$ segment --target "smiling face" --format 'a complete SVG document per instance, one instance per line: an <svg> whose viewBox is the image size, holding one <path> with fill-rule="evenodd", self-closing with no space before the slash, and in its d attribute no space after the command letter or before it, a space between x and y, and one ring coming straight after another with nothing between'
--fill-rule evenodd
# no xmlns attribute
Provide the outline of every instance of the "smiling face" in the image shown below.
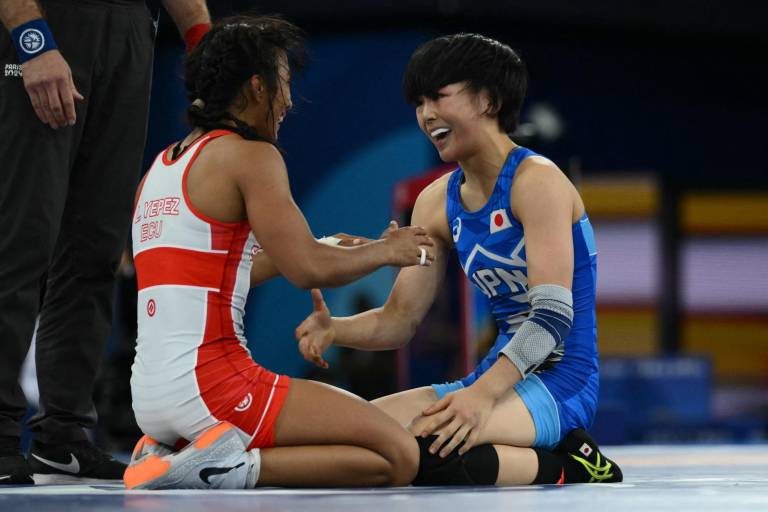
<svg viewBox="0 0 768 512"><path fill-rule="evenodd" d="M472 92L464 81L447 85L438 90L433 97L422 96L416 102L416 115L419 126L435 146L442 160L446 162L455 162L467 159L480 151L486 137L499 131L498 121L495 117L488 114L489 102L486 94Z"/></svg>

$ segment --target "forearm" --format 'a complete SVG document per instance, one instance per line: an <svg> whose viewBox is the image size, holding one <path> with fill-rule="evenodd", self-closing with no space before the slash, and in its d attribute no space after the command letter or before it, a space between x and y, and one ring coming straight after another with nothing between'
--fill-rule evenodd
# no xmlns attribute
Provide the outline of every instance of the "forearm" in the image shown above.
<svg viewBox="0 0 768 512"><path fill-rule="evenodd" d="M0 19L9 32L20 25L42 17L42 10L36 0L4 0L0 2Z"/></svg>
<svg viewBox="0 0 768 512"><path fill-rule="evenodd" d="M332 326L334 334L334 345L362 350L375 351L391 350L399 348L408 343L413 336L418 323L410 320L404 316L395 314L385 306L348 317L332 317Z"/></svg>
<svg viewBox="0 0 768 512"><path fill-rule="evenodd" d="M304 288L315 288L336 287L344 285L359 279L392 262L391 252L385 241L381 240L355 247L332 247L313 240L311 249L306 252L306 265L299 271L292 269L283 273L291 281L298 286Z"/></svg>
<svg viewBox="0 0 768 512"><path fill-rule="evenodd" d="M173 20L182 38L186 34L187 30L195 25L206 23L210 23L210 15L205 0L163 0L163 5Z"/></svg>
<svg viewBox="0 0 768 512"><path fill-rule="evenodd" d="M476 386L483 391L489 396L496 400L502 396L518 382L522 379L522 375L515 365L506 356L500 356L497 360L472 386Z"/></svg>
<svg viewBox="0 0 768 512"><path fill-rule="evenodd" d="M281 274L267 254L263 251L259 251L253 258L252 266L250 276L250 286L254 287Z"/></svg>

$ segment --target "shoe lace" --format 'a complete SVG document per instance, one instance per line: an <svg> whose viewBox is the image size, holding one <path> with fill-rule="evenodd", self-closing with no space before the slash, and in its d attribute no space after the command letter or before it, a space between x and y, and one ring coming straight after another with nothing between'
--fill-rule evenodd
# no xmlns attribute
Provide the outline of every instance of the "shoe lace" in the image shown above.
<svg viewBox="0 0 768 512"><path fill-rule="evenodd" d="M569 454L571 458L580 463L585 469L591 477L589 483L601 482L611 478L615 475L610 471L613 466L611 462L606 459L604 464L601 464L601 455L598 451L596 459L596 463L594 464L583 458L573 454Z"/></svg>

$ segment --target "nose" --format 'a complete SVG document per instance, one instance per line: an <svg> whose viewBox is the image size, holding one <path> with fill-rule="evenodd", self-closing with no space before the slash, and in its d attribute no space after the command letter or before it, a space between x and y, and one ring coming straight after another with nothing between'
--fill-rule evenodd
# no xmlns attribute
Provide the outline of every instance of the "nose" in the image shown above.
<svg viewBox="0 0 768 512"><path fill-rule="evenodd" d="M434 102L425 98L421 106L421 116L425 121L429 120L433 120L437 118L436 113L434 106Z"/></svg>

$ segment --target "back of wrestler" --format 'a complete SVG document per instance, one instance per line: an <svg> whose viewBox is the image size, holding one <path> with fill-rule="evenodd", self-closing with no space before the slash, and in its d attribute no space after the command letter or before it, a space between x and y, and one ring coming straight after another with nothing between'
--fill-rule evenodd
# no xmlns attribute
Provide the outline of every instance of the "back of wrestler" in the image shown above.
<svg viewBox="0 0 768 512"><path fill-rule="evenodd" d="M247 221L232 223L219 222L199 214L187 200L185 183L186 171L195 162L197 154L211 141L233 133L221 130L205 134L173 160L163 153L155 161L145 179L137 201L132 226L133 248L138 280L138 330L136 359L133 365L131 382L134 409L141 429L164 443L173 444L181 438L192 439L203 429L211 425L212 417L225 417L242 402L241 409L264 409L275 383L279 396L287 386L252 360L247 349L243 328L244 305L250 285L250 272L253 255L260 249ZM268 384L263 388L252 385L261 380Z"/></svg>
<svg viewBox="0 0 768 512"><path fill-rule="evenodd" d="M259 485L303 486L402 485L412 481L418 462L418 448L414 437L369 403L331 386L272 373L251 359L243 329L244 308L249 288L279 273L299 288L341 286L384 266L430 265L434 259L431 239L421 227L390 228L380 240L348 247L337 247L316 241L291 195L285 163L276 145L279 128L291 106L290 80L301 46L300 30L280 18L233 17L219 21L188 56L185 64L191 134L158 155L139 188L132 220L133 249L138 282L138 341L131 383L135 416L145 435L138 443L123 479L129 489L207 488L249 488Z"/></svg>

